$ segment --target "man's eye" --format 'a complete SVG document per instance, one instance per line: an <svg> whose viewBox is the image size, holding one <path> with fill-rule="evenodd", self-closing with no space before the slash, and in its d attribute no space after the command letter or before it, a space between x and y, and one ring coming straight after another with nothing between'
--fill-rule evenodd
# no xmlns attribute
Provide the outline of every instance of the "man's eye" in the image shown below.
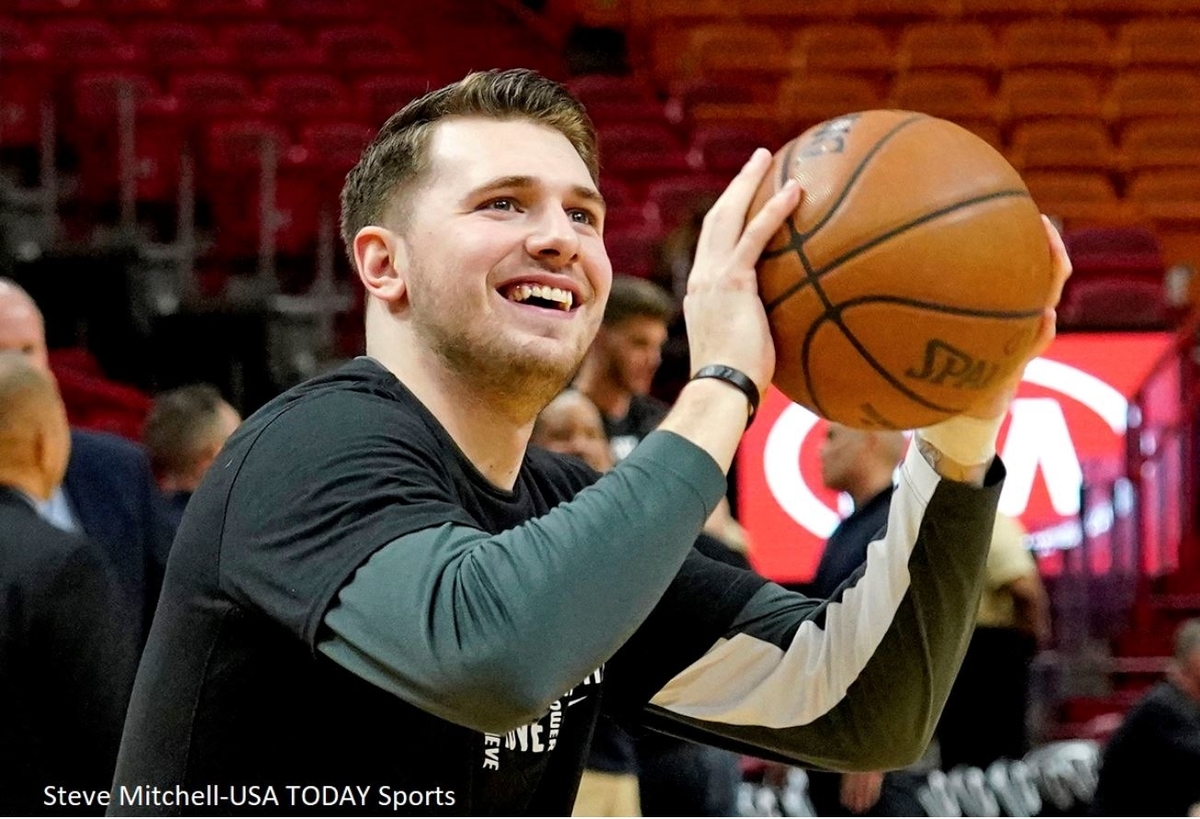
<svg viewBox="0 0 1200 819"><path fill-rule="evenodd" d="M570 218L582 224L594 225L597 221L595 216L589 211L582 209L573 209L569 211Z"/></svg>
<svg viewBox="0 0 1200 819"><path fill-rule="evenodd" d="M508 211L516 210L516 204L513 199L505 198L498 198L485 203L484 208L493 210Z"/></svg>

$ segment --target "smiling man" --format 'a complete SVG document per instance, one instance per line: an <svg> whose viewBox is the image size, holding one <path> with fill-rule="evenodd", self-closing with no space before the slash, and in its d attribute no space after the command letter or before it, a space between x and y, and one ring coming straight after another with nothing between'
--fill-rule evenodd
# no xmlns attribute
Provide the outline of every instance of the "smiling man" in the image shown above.
<svg viewBox="0 0 1200 819"><path fill-rule="evenodd" d="M870 558L857 591L832 608L698 555L691 546L719 498L741 434L772 374L775 354L755 279L754 262L801 194L788 184L748 223L747 210L771 160L758 150L709 214L693 268L685 310L696 374L662 424L620 466L601 477L578 461L527 446L537 414L574 374L601 321L612 275L605 249L594 130L579 104L558 85L526 70L480 73L412 102L385 124L347 179L343 194L343 237L366 292L367 356L285 393L245 421L203 479L184 515L127 721L115 782L130 792L175 794L167 805L114 801L113 811L247 811L207 797L227 786L272 785L288 814L308 805L287 802L288 786L357 786L388 800L313 805L314 810L569 814L599 713L778 758L835 766L897 766L921 753L967 641L1003 469L994 459L995 432L1011 393L998 392L980 415L923 432L904 466L886 542ZM1051 235L1060 276L1069 269L1056 235ZM1048 305L1042 342L1053 336Z"/></svg>

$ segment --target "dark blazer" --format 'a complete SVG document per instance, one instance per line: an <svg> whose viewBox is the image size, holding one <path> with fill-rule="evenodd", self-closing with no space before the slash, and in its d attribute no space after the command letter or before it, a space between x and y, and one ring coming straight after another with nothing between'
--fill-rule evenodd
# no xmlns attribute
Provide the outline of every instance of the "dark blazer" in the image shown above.
<svg viewBox="0 0 1200 819"><path fill-rule="evenodd" d="M0 815L78 812L45 806L44 787L109 788L136 663L135 646L114 576L102 554L82 536L64 532L42 519L24 497L11 489L0 486ZM103 813L95 807L85 812Z"/></svg>
<svg viewBox="0 0 1200 819"><path fill-rule="evenodd" d="M130 608L131 626L137 633L140 645L144 644L156 605L170 543L166 539L161 496L155 484L146 453L138 445L112 434L71 429L72 449L63 488L87 537L106 554L116 574Z"/></svg>

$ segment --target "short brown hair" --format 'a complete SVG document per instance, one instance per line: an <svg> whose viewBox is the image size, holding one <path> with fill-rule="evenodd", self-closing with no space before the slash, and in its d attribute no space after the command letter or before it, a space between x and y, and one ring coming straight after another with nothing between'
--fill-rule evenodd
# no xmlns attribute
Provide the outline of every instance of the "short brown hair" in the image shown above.
<svg viewBox="0 0 1200 819"><path fill-rule="evenodd" d="M382 223L392 199L427 171L429 137L435 124L442 118L454 116L477 116L501 120L525 119L554 128L567 138L583 160L594 182L598 182L598 150L595 130L581 103L562 85L526 68L471 73L460 81L414 99L386 121L347 176L341 195L341 235L353 266L353 239L364 226Z"/></svg>
<svg viewBox="0 0 1200 819"><path fill-rule="evenodd" d="M218 428L219 410L225 402L216 388L207 384L193 384L165 392L156 397L145 424L142 438L150 456L152 469L157 476L184 474L194 467L204 450L211 445Z"/></svg>
<svg viewBox="0 0 1200 819"><path fill-rule="evenodd" d="M630 276L617 276L613 278L611 290L602 321L604 326L612 326L634 317L649 317L668 323L673 319L677 309L676 303L670 294L662 288L648 280Z"/></svg>

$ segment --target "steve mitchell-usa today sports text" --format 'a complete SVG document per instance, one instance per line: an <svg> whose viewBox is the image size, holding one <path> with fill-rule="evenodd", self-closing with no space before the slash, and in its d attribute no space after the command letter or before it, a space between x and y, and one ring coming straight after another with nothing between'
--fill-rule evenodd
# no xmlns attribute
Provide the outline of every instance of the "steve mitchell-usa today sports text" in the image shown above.
<svg viewBox="0 0 1200 819"><path fill-rule="evenodd" d="M346 786L324 785L209 785L198 788L171 787L165 788L150 785L122 786L113 790L87 790L48 785L43 790L43 805L50 807L108 806L114 803L124 806L163 807L233 807L244 808L267 807L366 807L373 806L396 811L408 808L453 807L457 801L454 791L439 787L423 790L403 790L384 785Z"/></svg>

